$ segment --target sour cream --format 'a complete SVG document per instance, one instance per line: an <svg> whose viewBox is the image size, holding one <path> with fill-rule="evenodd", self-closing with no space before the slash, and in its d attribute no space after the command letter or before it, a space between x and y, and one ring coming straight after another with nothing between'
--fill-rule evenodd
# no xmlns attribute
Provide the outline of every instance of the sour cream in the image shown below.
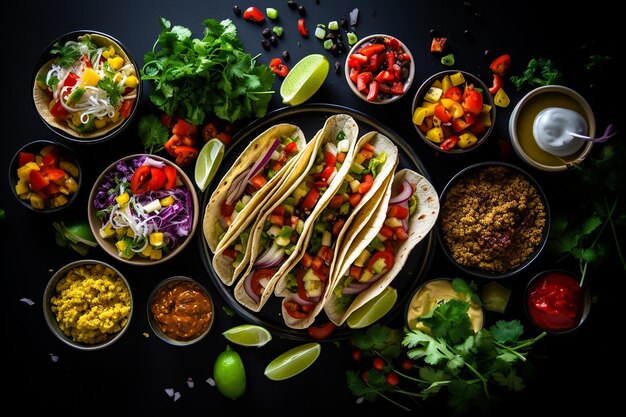
<svg viewBox="0 0 626 417"><path fill-rule="evenodd" d="M588 131L588 127L584 118L578 113L569 109L557 107L549 107L540 111L534 119L533 128L533 132L536 143L543 150L555 156L564 157L572 154L579 150L583 145L585 141L582 139L573 137L570 133L576 133L586 135Z"/></svg>

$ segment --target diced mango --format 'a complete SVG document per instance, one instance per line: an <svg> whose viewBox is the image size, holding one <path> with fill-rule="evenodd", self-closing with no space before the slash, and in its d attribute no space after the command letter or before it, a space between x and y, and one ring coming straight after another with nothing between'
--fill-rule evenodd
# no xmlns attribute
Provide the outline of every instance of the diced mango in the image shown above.
<svg viewBox="0 0 626 417"><path fill-rule="evenodd" d="M116 202L120 205L124 205L125 204L129 201L130 197L128 193L126 192L123 193L115 198Z"/></svg>
<svg viewBox="0 0 626 417"><path fill-rule="evenodd" d="M444 93L450 88L452 87L452 83L449 75L445 75L443 79L442 80L442 89Z"/></svg>
<svg viewBox="0 0 626 417"><path fill-rule="evenodd" d="M443 130L441 127L433 127L426 132L426 138L435 143L441 143L444 137Z"/></svg>
<svg viewBox="0 0 626 417"><path fill-rule="evenodd" d="M119 237L126 235L127 229L127 227L116 228L115 231L116 235Z"/></svg>
<svg viewBox="0 0 626 417"><path fill-rule="evenodd" d="M161 249L154 249L150 252L150 256L149 254L151 260L158 260L162 258L162 253Z"/></svg>
<svg viewBox="0 0 626 417"><path fill-rule="evenodd" d="M124 60L122 57L116 56L115 57L106 59L108 63L113 69L118 70L124 65Z"/></svg>
<svg viewBox="0 0 626 417"><path fill-rule="evenodd" d="M104 227L99 230L99 232L102 238L106 239L115 235L115 230L113 227L111 223L107 223Z"/></svg>
<svg viewBox="0 0 626 417"><path fill-rule="evenodd" d="M34 162L28 162L23 166L17 169L17 173L19 180L28 181L29 181L30 177L30 174L31 170L35 170L39 171L40 167Z"/></svg>
<svg viewBox="0 0 626 417"><path fill-rule="evenodd" d="M109 49L105 50L102 54L102 56L106 59L110 58L115 56L116 54L115 50L113 46L110 46Z"/></svg>
<svg viewBox="0 0 626 417"><path fill-rule="evenodd" d="M432 86L433 87L430 87L424 98L424 100L425 100L432 103L437 103L441 97L444 91L440 88Z"/></svg>
<svg viewBox="0 0 626 417"><path fill-rule="evenodd" d="M100 80L100 78L97 72L92 68L86 68L82 76L81 81L81 86L96 86L97 84Z"/></svg>
<svg viewBox="0 0 626 417"><path fill-rule="evenodd" d="M460 71L456 73L451 75L450 78L451 81L453 86L457 86L461 84L465 83L465 79L462 73Z"/></svg>
<svg viewBox="0 0 626 417"><path fill-rule="evenodd" d="M439 80L435 80L432 85L431 87L440 88L441 90L442 86L442 82Z"/></svg>
<svg viewBox="0 0 626 417"><path fill-rule="evenodd" d="M477 138L473 133L469 132L464 132L466 133L462 133L459 137L458 146L461 148L465 148L469 147L473 145L477 142Z"/></svg>
<svg viewBox="0 0 626 417"><path fill-rule="evenodd" d="M150 245L146 245L146 246L140 254L141 255L145 257L150 257L151 253L154 249Z"/></svg>
<svg viewBox="0 0 626 417"><path fill-rule="evenodd" d="M35 193L31 193L30 196L30 203L33 208L38 209L44 209L45 205L44 199L42 197Z"/></svg>
<svg viewBox="0 0 626 417"><path fill-rule="evenodd" d="M174 197L170 195L170 196L165 197L160 200L161 206L164 207L171 206L174 202L175 201Z"/></svg>
<svg viewBox="0 0 626 417"><path fill-rule="evenodd" d="M125 85L130 88L135 88L138 86L139 82L138 78L135 76L133 75L131 75L127 77L125 81Z"/></svg>
<svg viewBox="0 0 626 417"><path fill-rule="evenodd" d="M422 124L423 121L426 116L428 109L424 107L417 107L414 112L413 115L412 120L414 124L418 125Z"/></svg>
<svg viewBox="0 0 626 417"><path fill-rule="evenodd" d="M68 203L68 200L66 196L62 194L58 194L50 200L50 203L51 207L55 208L63 206Z"/></svg>
<svg viewBox="0 0 626 417"><path fill-rule="evenodd" d="M79 170L77 165L69 161L65 160L61 160L59 163L59 168L64 170L68 173L73 177L77 178L79 175Z"/></svg>
<svg viewBox="0 0 626 417"><path fill-rule="evenodd" d="M152 246L156 248L161 247L164 243L164 234L161 232L154 232L149 235L149 242Z"/></svg>
<svg viewBox="0 0 626 417"><path fill-rule="evenodd" d="M20 195L26 193L28 193L30 190L28 186L28 181L20 179L16 185L15 188L16 194Z"/></svg>

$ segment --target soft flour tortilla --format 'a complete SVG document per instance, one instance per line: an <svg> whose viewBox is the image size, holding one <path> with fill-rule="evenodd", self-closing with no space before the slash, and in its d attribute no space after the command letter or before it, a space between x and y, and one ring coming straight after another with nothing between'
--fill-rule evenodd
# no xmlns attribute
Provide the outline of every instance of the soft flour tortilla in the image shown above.
<svg viewBox="0 0 626 417"><path fill-rule="evenodd" d="M298 329L306 328L310 326L321 311L332 287L334 272L342 255L341 250L344 240L350 237L354 230L360 230L374 213L374 209L379 206L379 201L383 194L379 191L386 188L399 162L397 147L390 139L375 131L367 134L360 138L354 152L355 157L367 142L374 146L376 157L382 153L386 154L386 160L375 179L371 189L352 210L341 231L334 242L334 252L330 267L328 281L320 300L306 318L300 319L294 318L287 313L284 304L290 301L290 293L286 287L286 272L277 284L275 291L276 295L285 297L282 303L283 320L288 327ZM293 263L292 267L296 266L305 251L303 251L297 260ZM304 245L308 245L311 234L310 232ZM329 201L333 198L330 196Z"/></svg>
<svg viewBox="0 0 626 417"><path fill-rule="evenodd" d="M49 111L49 104L51 100L48 90L41 88L37 82L40 76L45 76L51 69L55 59L51 59L42 66L36 75L33 87L33 95L36 108L42 118L51 126L79 139L91 139L103 136L120 126L126 119L120 116L117 121L108 124L102 128L87 132L79 132L69 126L67 121L58 119L51 115ZM91 41L99 47L106 47L113 46L117 55L123 58L125 63L134 63L118 43L107 37L97 34L86 34L77 38L78 42L90 36ZM134 71L134 75L139 79L139 73L137 67L133 65ZM140 83L137 87L137 93L139 97Z"/></svg>
<svg viewBox="0 0 626 417"><path fill-rule="evenodd" d="M244 230L256 217L263 204L280 185L287 172L301 172L307 164L299 159L307 143L304 134L299 127L291 124L284 123L272 126L252 140L233 164L214 191L206 207L203 220L203 231L205 239L211 251L215 253L228 247L238 235L238 231ZM247 170L260 158L265 154L275 140L282 136L293 138L297 144L299 152L289 160L277 174L269 180L267 184L257 191L245 207L236 217L220 241L219 237L220 232L216 228L221 216L221 206L226 199L233 181L243 172Z"/></svg>
<svg viewBox="0 0 626 417"><path fill-rule="evenodd" d="M340 267L332 278L333 287L329 292L324 308L326 314L333 323L340 325L357 309L379 294L390 284L400 271L416 245L425 238L436 222L440 208L438 195L432 184L425 178L419 174L409 169L403 169L396 173L388 193L384 196L379 207L366 226L355 235L350 245L343 248L344 257ZM398 247L393 267L366 290L356 295L348 308L342 313L336 309L334 289L339 283L352 264L377 234L384 222L387 214L388 202L393 192L404 179L408 180L414 186L414 194L417 199L417 209L408 220L408 239Z"/></svg>
<svg viewBox="0 0 626 417"><path fill-rule="evenodd" d="M308 145L309 156L306 167L294 181L285 181L276 195L281 196L271 205L266 205L254 226L250 236L248 250L250 254L248 268L236 285L234 292L235 298L248 309L257 312L262 308L274 291L275 283L300 259L302 247L310 233L311 228L316 218L325 207L341 184L343 179L350 169L358 135L358 126L351 116L344 114L338 114L329 117L322 128ZM303 230L293 251L283 262L281 266L270 279L258 303L253 300L246 292L244 286L246 277L253 272L254 263L261 250L260 239L266 217L288 197L306 177L307 173L314 165L317 151L327 143L334 140L342 130L345 135L345 139L349 141L349 150L341 168L337 173L305 222Z"/></svg>

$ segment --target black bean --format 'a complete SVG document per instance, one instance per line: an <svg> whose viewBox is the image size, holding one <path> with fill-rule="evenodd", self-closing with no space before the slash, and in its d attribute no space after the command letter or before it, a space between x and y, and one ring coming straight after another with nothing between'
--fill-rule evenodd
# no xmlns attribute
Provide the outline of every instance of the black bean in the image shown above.
<svg viewBox="0 0 626 417"><path fill-rule="evenodd" d="M331 54L336 55L339 53L338 47L337 44L333 44L330 49Z"/></svg>
<svg viewBox="0 0 626 417"><path fill-rule="evenodd" d="M276 36L272 35L271 37L270 35L269 41L271 45L276 46L277 44L277 40Z"/></svg>
<svg viewBox="0 0 626 417"><path fill-rule="evenodd" d="M492 53L491 50L487 49L484 52L484 56L485 58L489 58L490 57Z"/></svg>
<svg viewBox="0 0 626 417"><path fill-rule="evenodd" d="M241 16L242 10L241 12L241 8L237 5L234 5L233 7L233 11L236 16Z"/></svg>
<svg viewBox="0 0 626 417"><path fill-rule="evenodd" d="M340 26L343 28L347 30L349 29L349 25L347 19L346 21L345 17L342 17L340 21Z"/></svg>
<svg viewBox="0 0 626 417"><path fill-rule="evenodd" d="M325 37L325 39L329 39L333 40L337 37L336 36L334 33L330 32L328 32Z"/></svg>
<svg viewBox="0 0 626 417"><path fill-rule="evenodd" d="M269 38L271 35L271 30L269 28L265 28L262 30L262 34L265 38Z"/></svg>
<svg viewBox="0 0 626 417"><path fill-rule="evenodd" d="M297 7L297 5L295 1L291 0L289 0L287 3L288 7L291 9L296 9Z"/></svg>
<svg viewBox="0 0 626 417"><path fill-rule="evenodd" d="M338 61L337 60L334 64L335 68L335 73L338 74L339 74L341 66L341 63Z"/></svg>
<svg viewBox="0 0 626 417"><path fill-rule="evenodd" d="M288 51L286 50L284 51L283 51L281 55L284 61L289 61L290 56Z"/></svg>
<svg viewBox="0 0 626 417"><path fill-rule="evenodd" d="M304 6L303 5L299 5L297 9L299 14L304 17L306 14L306 10Z"/></svg>
<svg viewBox="0 0 626 417"><path fill-rule="evenodd" d="M267 39L263 39L261 43L263 48L266 50L270 50L271 46L268 40Z"/></svg>
<svg viewBox="0 0 626 417"><path fill-rule="evenodd" d="M435 29L430 29L429 31L429 35L432 37L437 37L438 33L439 32Z"/></svg>

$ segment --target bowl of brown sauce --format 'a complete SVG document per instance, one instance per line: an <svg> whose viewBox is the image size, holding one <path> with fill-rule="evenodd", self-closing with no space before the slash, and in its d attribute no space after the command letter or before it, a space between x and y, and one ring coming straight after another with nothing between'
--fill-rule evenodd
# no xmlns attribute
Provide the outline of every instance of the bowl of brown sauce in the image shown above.
<svg viewBox="0 0 626 417"><path fill-rule="evenodd" d="M210 294L207 289L192 278L181 276L174 276L164 280L155 287L149 298L148 307L148 321L153 332L162 340L172 345L183 346L192 344L201 340L210 332L214 319L214 305Z"/></svg>

